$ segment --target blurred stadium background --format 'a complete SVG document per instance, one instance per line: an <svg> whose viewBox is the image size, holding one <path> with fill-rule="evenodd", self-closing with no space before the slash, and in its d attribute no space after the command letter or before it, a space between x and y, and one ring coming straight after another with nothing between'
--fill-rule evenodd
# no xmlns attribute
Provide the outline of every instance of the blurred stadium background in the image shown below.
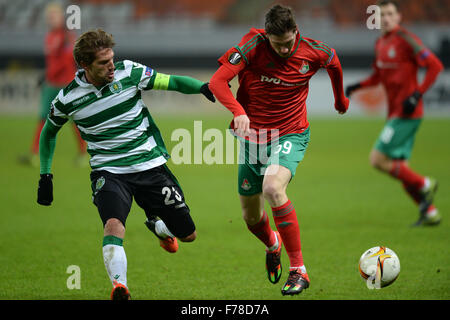
<svg viewBox="0 0 450 320"><path fill-rule="evenodd" d="M251 26L263 28L264 12L275 2L266 0L150 0L81 0L77 1L60 1L65 8L73 3L81 8L81 29L75 31L79 34L92 28L101 27L113 34L116 40L116 59L126 58L146 64L160 71L188 74L207 81L217 66L217 58L230 47L236 44ZM38 83L44 69L43 39L47 30L45 19L45 7L50 0L0 0L0 112L27 113L38 111L39 92ZM318 1L287 0L279 2L289 5L295 10L300 32L310 37L322 40L336 49L343 65L345 85L369 75L373 55L374 42L380 31L367 29L366 22L369 15L366 11L367 7L377 1L371 0L322 0ZM402 10L404 25L419 36L430 49L437 54L447 68L450 64L450 0L426 0L416 1L404 0L399 2ZM450 74L447 70L425 96L427 115L450 115L449 101ZM331 96L321 94L331 88L326 72L319 72L311 83L308 114L333 114ZM349 115L373 114L384 115L383 91L378 87L355 94ZM149 103L154 108L160 110L211 110L210 106L205 107L197 100L190 102L177 95L173 96L155 93Z"/></svg>

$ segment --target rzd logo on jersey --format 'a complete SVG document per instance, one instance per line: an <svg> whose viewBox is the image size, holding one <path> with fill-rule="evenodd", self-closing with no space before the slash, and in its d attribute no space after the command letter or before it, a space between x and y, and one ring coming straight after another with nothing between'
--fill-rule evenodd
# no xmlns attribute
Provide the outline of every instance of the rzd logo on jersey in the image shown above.
<svg viewBox="0 0 450 320"><path fill-rule="evenodd" d="M270 78L266 76L262 75L261 76L261 80L259 81L263 82L267 82L276 84L280 84L281 82L281 80L277 78Z"/></svg>

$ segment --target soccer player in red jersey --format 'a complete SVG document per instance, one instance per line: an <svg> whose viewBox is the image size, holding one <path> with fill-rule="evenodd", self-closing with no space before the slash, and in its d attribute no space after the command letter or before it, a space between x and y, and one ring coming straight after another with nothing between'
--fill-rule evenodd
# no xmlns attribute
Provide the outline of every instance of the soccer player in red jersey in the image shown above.
<svg viewBox="0 0 450 320"><path fill-rule="evenodd" d="M42 86L39 119L34 135L31 148L31 154L25 155L19 158L20 162L33 165L38 167L39 138L49 112L51 101L55 98L59 91L71 82L76 72L75 62L72 54L74 41L76 37L75 33L69 31L65 28L64 13L63 9L59 3L50 3L46 8L46 17L49 30L46 35L44 45L45 51L46 67L45 80ZM75 161L79 165L87 165L87 161L86 144L81 138L79 131L74 124L74 129L78 145L78 156Z"/></svg>
<svg viewBox="0 0 450 320"><path fill-rule="evenodd" d="M370 162L373 167L399 180L408 194L419 206L420 217L414 225L434 225L440 223L441 217L432 202L437 188L437 183L434 178L422 176L411 169L407 162L410 157L416 133L420 125L424 113L422 96L430 87L443 69L442 63L430 50L426 48L418 37L400 26L401 16L398 5L395 1L380 1L382 35L377 40L375 46L375 61L373 65L374 72L370 77L358 83L346 87L346 95L348 96L357 89L382 84L387 94L388 102L388 119L370 155ZM417 73L420 66L426 68L425 78L420 85L417 80Z"/></svg>
<svg viewBox="0 0 450 320"><path fill-rule="evenodd" d="M283 295L294 295L309 287L310 281L303 261L298 220L294 206L287 196L286 189L305 153L309 140L309 124L307 118L306 103L309 79L321 68L325 68L330 76L335 100L335 109L342 114L347 111L349 101L344 95L341 66L335 50L322 42L308 38L300 34L290 8L275 4L266 14L265 29L251 28L238 45L230 49L218 60L220 65L210 81L210 89L221 103L234 114L234 118L230 126L233 134L241 140L241 156L246 160L239 163L238 176L238 188L243 216L248 228L266 247L266 266L269 282L276 283L280 280L282 272L280 258L283 243L290 261L290 270L287 282L281 290ZM271 207L277 231L271 229L268 216L264 209L265 199ZM239 86L236 99L227 84L238 74ZM255 145L265 152L255 155L251 150ZM269 156L264 160L264 153Z"/></svg>

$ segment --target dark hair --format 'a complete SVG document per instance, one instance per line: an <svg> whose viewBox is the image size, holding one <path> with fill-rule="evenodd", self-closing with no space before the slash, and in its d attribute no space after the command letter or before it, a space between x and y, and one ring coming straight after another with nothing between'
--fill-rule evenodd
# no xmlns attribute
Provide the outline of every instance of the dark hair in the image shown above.
<svg viewBox="0 0 450 320"><path fill-rule="evenodd" d="M265 16L265 30L267 34L270 34L280 36L290 31L296 30L297 27L294 16L292 12L291 8L280 5L275 5L269 10Z"/></svg>
<svg viewBox="0 0 450 320"><path fill-rule="evenodd" d="M112 35L99 28L95 30L91 30L84 33L77 39L74 46L73 55L76 62L80 67L82 62L89 65L95 60L97 51L107 48L112 48L115 44L114 40Z"/></svg>
<svg viewBox="0 0 450 320"><path fill-rule="evenodd" d="M384 6L391 4L395 7L397 11L401 11L399 9L399 3L397 1L391 0L379 0L377 4L379 7Z"/></svg>

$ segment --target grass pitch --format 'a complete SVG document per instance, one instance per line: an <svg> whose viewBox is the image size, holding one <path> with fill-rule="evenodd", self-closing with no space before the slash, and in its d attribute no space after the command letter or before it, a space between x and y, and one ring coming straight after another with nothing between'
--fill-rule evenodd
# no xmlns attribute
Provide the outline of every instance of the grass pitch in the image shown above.
<svg viewBox="0 0 450 320"><path fill-rule="evenodd" d="M384 123L382 119L353 119L336 117L331 119L311 118L311 141L305 157L288 189L288 195L295 206L300 224L303 255L311 281L311 287L297 297L282 297L280 290L287 277L288 257L283 251L282 261L285 268L282 279L275 285L269 284L265 272L265 253L263 245L248 232L241 215L237 193L237 165L175 165L169 161L169 166L180 181L197 227L198 237L194 243L180 243L179 253L169 254L162 250L153 234L145 228L143 211L134 204L128 219L124 244L128 261L128 283L133 299L211 299L215 300L242 299L450 299L450 147L450 119L425 119L418 133L410 165L419 172L438 178L440 186L435 203L444 219L438 227L411 228L410 224L418 218L417 208L406 195L397 181L372 169L368 162L368 154ZM1 203L0 264L2 268L2 287L0 299L109 299L111 287L102 259L102 224L91 198L89 168L80 168L73 165L76 149L71 127L66 125L58 137L53 165L54 183L54 201L51 207L41 207L36 202L39 169L19 165L16 160L18 154L28 151L36 119L3 115L0 119L0 160L1 180L0 191ZM401 274L394 284L380 290L369 290L357 271L359 257L366 249L378 245L385 245L397 253L401 262ZM153 115L164 136L169 152L177 142L170 140L172 131L178 128L193 130L193 120L203 120L203 129L218 128L224 132L230 119L227 113L214 117ZM68 267L74 265L81 269L80 289L67 289Z"/></svg>

